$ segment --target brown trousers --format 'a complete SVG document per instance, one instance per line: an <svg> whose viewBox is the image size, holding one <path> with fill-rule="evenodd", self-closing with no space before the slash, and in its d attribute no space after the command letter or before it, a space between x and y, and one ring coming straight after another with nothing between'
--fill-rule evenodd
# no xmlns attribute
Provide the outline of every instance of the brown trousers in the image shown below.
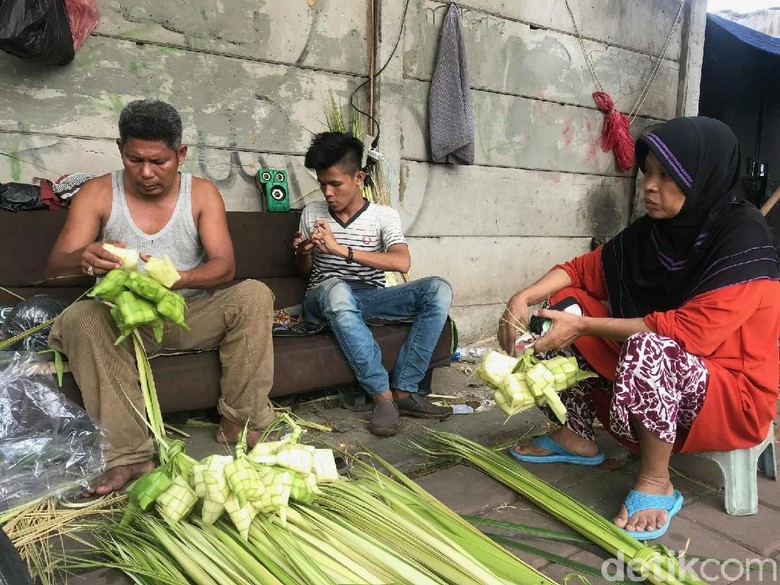
<svg viewBox="0 0 780 585"><path fill-rule="evenodd" d="M272 343L273 293L259 281L246 280L227 289L187 302L186 319L190 332L166 321L162 343L156 344L149 327L140 328L147 354L151 356L172 351L190 351L219 349L222 371L218 409L225 418L242 425L249 419L251 428L261 428L270 422L274 413L268 397L273 381L273 347ZM128 339L118 346L113 345L120 334L106 304L91 300L76 303L55 320L49 338L49 346L66 354L75 379L81 391L86 411L101 422L110 444L107 460L107 468L150 460L154 453L154 445L145 422L145 409L132 340Z"/></svg>

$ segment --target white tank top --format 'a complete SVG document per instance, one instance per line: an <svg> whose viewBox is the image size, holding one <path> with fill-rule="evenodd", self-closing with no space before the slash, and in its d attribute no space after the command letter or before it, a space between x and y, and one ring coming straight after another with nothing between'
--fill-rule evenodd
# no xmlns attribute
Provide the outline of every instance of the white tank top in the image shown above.
<svg viewBox="0 0 780 585"><path fill-rule="evenodd" d="M142 253L161 258L167 253L177 270L190 270L204 263L205 255L202 243L192 215L191 194L191 173L180 173L180 187L175 207L167 224L154 234L147 234L137 227L129 211L124 186L124 170L112 171L112 208L108 220L101 230L100 239L124 242L130 248L134 248ZM205 291L194 289L183 289L179 291L187 298L206 293ZM139 269L144 265L140 262Z"/></svg>

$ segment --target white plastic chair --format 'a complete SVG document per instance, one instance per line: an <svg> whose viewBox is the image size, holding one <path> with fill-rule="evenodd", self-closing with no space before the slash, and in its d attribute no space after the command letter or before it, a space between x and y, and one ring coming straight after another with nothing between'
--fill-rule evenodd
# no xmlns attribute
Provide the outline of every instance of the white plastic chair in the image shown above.
<svg viewBox="0 0 780 585"><path fill-rule="evenodd" d="M710 459L716 462L720 468L724 477L725 507L727 513L735 516L756 514L758 510L758 500L757 469L762 471L768 478L777 480L777 475L774 438L775 432L775 424L771 423L766 438L759 444L754 447L730 451L690 453L693 455Z"/></svg>

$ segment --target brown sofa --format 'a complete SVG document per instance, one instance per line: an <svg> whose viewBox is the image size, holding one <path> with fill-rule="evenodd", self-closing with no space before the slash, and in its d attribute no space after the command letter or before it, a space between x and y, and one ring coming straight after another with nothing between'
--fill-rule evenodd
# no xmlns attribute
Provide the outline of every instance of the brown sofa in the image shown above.
<svg viewBox="0 0 780 585"><path fill-rule="evenodd" d="M14 305L19 301L11 292L25 298L44 292L71 302L92 285L87 276L75 285L62 286L41 282L44 263L67 215L67 211L45 211L0 212L0 306ZM295 271L291 243L299 222L300 212L292 211L287 213L247 212L228 212L228 220L236 255L236 280L251 278L264 282L274 292L276 309L301 303L306 283ZM332 335L326 332L308 336L274 337L275 369L271 397L283 397L317 389L354 384L355 379ZM151 361L163 411L169 413L215 407L219 393L220 364L216 350L193 354L157 357ZM391 369L409 328L409 324L385 324L371 329L381 348L385 367ZM449 364L453 329L448 319L433 354L431 367ZM68 396L80 403L80 394L71 374L66 374L63 390ZM421 388L430 383L430 371Z"/></svg>

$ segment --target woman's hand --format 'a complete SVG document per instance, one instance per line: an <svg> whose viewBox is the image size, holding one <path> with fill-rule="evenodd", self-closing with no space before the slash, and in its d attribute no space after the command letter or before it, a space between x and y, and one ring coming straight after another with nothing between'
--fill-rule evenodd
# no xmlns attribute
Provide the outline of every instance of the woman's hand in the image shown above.
<svg viewBox="0 0 780 585"><path fill-rule="evenodd" d="M533 346L535 352L542 352L564 348L572 344L577 338L583 334L585 323L585 317L573 314L563 311L557 311L546 309L542 309L537 312L537 316L552 320L549 330L537 340Z"/></svg>
<svg viewBox="0 0 780 585"><path fill-rule="evenodd" d="M500 346L509 356L515 356L516 348L516 342L518 335L527 329L529 317L528 302L524 296L519 293L511 298L500 320L497 335Z"/></svg>

